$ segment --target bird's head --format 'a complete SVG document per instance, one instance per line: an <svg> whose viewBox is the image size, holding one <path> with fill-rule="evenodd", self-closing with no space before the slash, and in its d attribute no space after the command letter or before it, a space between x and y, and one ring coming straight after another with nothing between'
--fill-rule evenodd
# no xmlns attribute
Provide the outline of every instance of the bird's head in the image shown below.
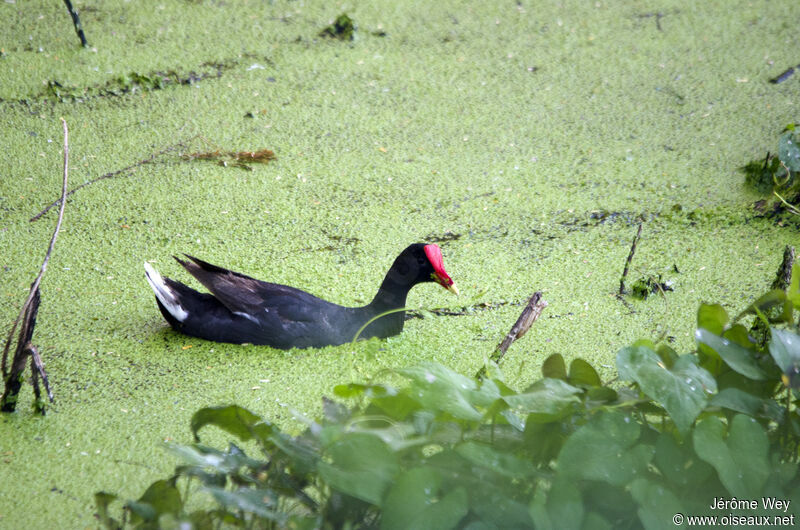
<svg viewBox="0 0 800 530"><path fill-rule="evenodd" d="M458 289L454 282L447 273L444 268L442 254L440 248L435 244L428 244L423 247L425 255L430 264L433 269L433 272L430 278L458 296L459 293Z"/></svg>

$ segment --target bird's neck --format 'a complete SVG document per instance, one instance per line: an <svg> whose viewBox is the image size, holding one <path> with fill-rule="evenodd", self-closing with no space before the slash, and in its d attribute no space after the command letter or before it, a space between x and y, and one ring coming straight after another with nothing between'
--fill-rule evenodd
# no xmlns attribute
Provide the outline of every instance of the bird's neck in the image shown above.
<svg viewBox="0 0 800 530"><path fill-rule="evenodd" d="M373 299L368 306L377 314L381 312L388 311L405 307L407 296L411 286L395 283L391 278L387 276L382 283Z"/></svg>

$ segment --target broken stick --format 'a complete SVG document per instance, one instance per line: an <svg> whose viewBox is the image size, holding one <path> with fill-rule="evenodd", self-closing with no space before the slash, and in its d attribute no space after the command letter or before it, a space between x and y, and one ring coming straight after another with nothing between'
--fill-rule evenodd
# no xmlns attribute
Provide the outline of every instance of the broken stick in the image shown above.
<svg viewBox="0 0 800 530"><path fill-rule="evenodd" d="M495 363L499 363L512 343L523 337L548 305L546 301L542 299L542 293L538 291L532 295L523 311L509 332L490 357L490 360ZM476 379L483 379L486 374L486 366L480 369L476 375Z"/></svg>
<svg viewBox="0 0 800 530"><path fill-rule="evenodd" d="M32 285L28 296L12 326L3 349L2 358L2 372L5 388L4 392L0 400L0 409L4 412L14 412L22 381L22 374L28 359L31 358L32 365L31 369L34 373L34 385L37 401L39 397L38 378L40 376L52 403L53 398L49 385L47 376L37 348L31 343L39 305L40 295L39 285L45 272L63 221L67 192L69 161L68 129L66 121L61 117L64 134L64 166L59 214L56 226L39 272ZM10 370L7 369L8 361L8 356L16 329L21 320L22 321L15 351ZM44 413L44 408L38 402L36 407L39 412Z"/></svg>

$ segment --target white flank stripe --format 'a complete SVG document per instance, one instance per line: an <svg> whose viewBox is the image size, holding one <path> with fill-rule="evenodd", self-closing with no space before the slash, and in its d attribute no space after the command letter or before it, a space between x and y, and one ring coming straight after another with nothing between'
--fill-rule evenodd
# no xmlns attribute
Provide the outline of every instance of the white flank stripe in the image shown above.
<svg viewBox="0 0 800 530"><path fill-rule="evenodd" d="M257 319L251 315L247 313L238 311L234 311L233 314L243 317L253 322L258 323Z"/></svg>

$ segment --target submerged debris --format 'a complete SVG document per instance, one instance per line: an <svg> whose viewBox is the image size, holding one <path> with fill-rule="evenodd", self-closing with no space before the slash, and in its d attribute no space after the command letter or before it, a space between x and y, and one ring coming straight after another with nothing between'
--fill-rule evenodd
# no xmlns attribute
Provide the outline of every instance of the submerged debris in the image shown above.
<svg viewBox="0 0 800 530"><path fill-rule="evenodd" d="M335 38L342 40L354 40L355 32L357 28L353 21L346 13L341 13L332 24L324 28L319 34L320 37Z"/></svg>
<svg viewBox="0 0 800 530"><path fill-rule="evenodd" d="M223 151L219 150L207 152L199 152L183 155L183 160L215 160L220 165L225 167L229 166L238 167L243 169L252 170L249 164L256 163L260 163L265 164L276 158L274 152L268 149L262 149L257 151Z"/></svg>
<svg viewBox="0 0 800 530"><path fill-rule="evenodd" d="M63 149L64 159L62 186L58 219L46 253L38 274L31 286L28 296L23 304L17 319L13 322L2 350L2 376L5 388L0 400L0 412L14 412L18 401L18 397L24 378L24 371L29 364L35 399L34 408L40 414L45 415L45 401L41 398L40 379L43 384L50 402L53 403L53 395L49 385L47 374L38 349L32 342L40 301L40 283L45 272L63 221L67 195L69 163L68 123L61 117L64 137ZM9 363L9 358L18 324L19 332L13 355Z"/></svg>
<svg viewBox="0 0 800 530"><path fill-rule="evenodd" d="M636 298L643 300L647 299L650 294L654 294L659 292L674 291L673 282L669 280L663 281L660 274L657 276L652 276L641 278L634 282L631 288L631 295Z"/></svg>
<svg viewBox="0 0 800 530"><path fill-rule="evenodd" d="M770 83L774 84L778 84L783 82L790 78L795 72L795 68L800 69L800 63L795 67L790 67L776 77L769 80Z"/></svg>

